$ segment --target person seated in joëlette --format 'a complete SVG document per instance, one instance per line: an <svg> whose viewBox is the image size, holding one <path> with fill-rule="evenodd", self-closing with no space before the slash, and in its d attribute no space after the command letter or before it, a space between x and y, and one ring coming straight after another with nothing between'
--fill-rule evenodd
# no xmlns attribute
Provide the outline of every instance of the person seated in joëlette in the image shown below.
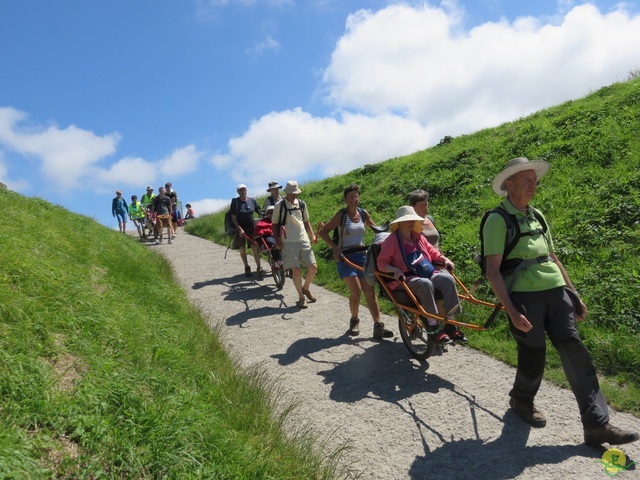
<svg viewBox="0 0 640 480"><path fill-rule="evenodd" d="M273 233L272 215L275 207L271 205L266 208L265 216L258 221L254 229L254 237L261 237L265 240L266 244L271 251L271 254L275 261L280 261L280 249L275 249L276 243Z"/></svg>

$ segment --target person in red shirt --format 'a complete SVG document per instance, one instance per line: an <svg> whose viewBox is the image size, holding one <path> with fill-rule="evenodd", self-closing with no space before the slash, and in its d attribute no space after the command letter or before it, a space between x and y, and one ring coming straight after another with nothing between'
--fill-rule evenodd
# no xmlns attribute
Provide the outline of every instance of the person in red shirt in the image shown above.
<svg viewBox="0 0 640 480"><path fill-rule="evenodd" d="M275 207L271 205L266 208L265 217L260 219L254 228L254 237L262 237L271 251L272 256L276 262L280 262L280 250L274 248L276 245L276 241L273 235L272 216Z"/></svg>

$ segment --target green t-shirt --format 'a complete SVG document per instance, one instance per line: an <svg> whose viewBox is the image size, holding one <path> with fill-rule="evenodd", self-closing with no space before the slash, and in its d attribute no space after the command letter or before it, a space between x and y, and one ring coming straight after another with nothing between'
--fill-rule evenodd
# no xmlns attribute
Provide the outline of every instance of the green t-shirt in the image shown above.
<svg viewBox="0 0 640 480"><path fill-rule="evenodd" d="M512 285L510 291L530 292L547 290L565 285L560 268L552 261L531 265L517 273L515 279L507 277L507 285ZM515 247L507 257L507 260L518 258L527 260L547 255L553 251L553 243L551 233L547 230L546 235L540 234L521 237ZM485 256L503 254L505 249L506 225L502 215L493 212L487 219L482 232L484 243ZM518 210L505 199L500 205L511 214L515 214L522 233L543 228L533 214L526 215Z"/></svg>

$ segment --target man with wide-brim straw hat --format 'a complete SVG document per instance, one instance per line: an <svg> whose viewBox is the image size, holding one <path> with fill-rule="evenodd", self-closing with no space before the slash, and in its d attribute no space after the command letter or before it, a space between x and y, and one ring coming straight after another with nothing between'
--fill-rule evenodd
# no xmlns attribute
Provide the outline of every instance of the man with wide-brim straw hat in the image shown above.
<svg viewBox="0 0 640 480"><path fill-rule="evenodd" d="M396 213L396 217L390 224L391 233L383 242L377 261L378 270L390 273L400 281L391 281L388 286L393 290L398 289L398 299L402 302L409 302L407 294L402 291L400 280L404 281L426 311L435 315L438 311L434 295L435 289L441 293L444 304L447 319L454 319L454 315L459 311L460 307L454 278L446 269L454 269L454 264L438 250L433 247L421 233L423 218L419 216L411 206L401 206ZM435 339L440 343L451 343L451 339L446 332L441 331ZM437 326L437 320L430 318L428 323L432 326ZM445 268L434 269L433 263L443 264Z"/></svg>
<svg viewBox="0 0 640 480"><path fill-rule="evenodd" d="M279 202L282 198L280 194L280 190L282 187L277 181L273 181L268 183L268 187L266 191L270 194L265 200L263 207L263 211L267 212L266 211L267 207L271 206L275 206L275 204Z"/></svg>
<svg viewBox="0 0 640 480"><path fill-rule="evenodd" d="M586 307L578 295L562 263L555 254L553 241L543 215L529 204L535 196L539 180L549 171L550 165L544 161L530 161L523 156L509 161L506 166L493 180L493 189L495 193L506 198L488 216L481 233L486 263L486 277L510 319L510 329L517 343L518 357L517 371L512 389L509 393L511 407L522 420L535 427L545 427L546 418L534 405L534 399L541 385L545 364L546 333L559 354L565 373L578 404L584 431L585 443L592 445L628 443L639 439L637 433L622 430L610 424L607 404L599 385L592 360L577 331L576 322L585 319ZM508 272L502 268L508 232L518 243L509 251L504 259L518 268Z"/></svg>
<svg viewBox="0 0 640 480"><path fill-rule="evenodd" d="M524 157L519 157L513 159L508 162L504 170L499 173L495 178L493 182L493 189L495 193L501 196L507 196L508 194L505 183L509 179L521 171L532 170L536 173L537 182L540 180L546 175L550 169L550 164L543 160L539 160L531 161Z"/></svg>

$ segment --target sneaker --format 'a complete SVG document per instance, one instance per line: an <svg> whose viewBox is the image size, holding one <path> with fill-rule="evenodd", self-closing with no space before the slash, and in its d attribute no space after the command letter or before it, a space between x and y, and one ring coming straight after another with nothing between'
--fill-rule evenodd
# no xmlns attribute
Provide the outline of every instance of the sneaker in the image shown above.
<svg viewBox="0 0 640 480"><path fill-rule="evenodd" d="M394 336L393 332L387 329L385 329L385 326L383 322L375 322L374 325L373 333L373 337L378 339L385 338L390 338Z"/></svg>
<svg viewBox="0 0 640 480"><path fill-rule="evenodd" d="M300 299L296 302L296 306L301 309L305 309L308 308L306 301L303 297L302 299Z"/></svg>
<svg viewBox="0 0 640 480"><path fill-rule="evenodd" d="M168 239L168 244L172 244L173 243L171 238Z"/></svg>
<svg viewBox="0 0 640 480"><path fill-rule="evenodd" d="M467 342L468 340L462 331L458 329L458 328L454 326L454 329L448 334L453 341L456 342Z"/></svg>
<svg viewBox="0 0 640 480"><path fill-rule="evenodd" d="M252 275L251 269L249 265L246 265L245 268L245 276L251 277Z"/></svg>
<svg viewBox="0 0 640 480"><path fill-rule="evenodd" d="M257 270L258 275L261 277L265 275L265 271L261 268L263 267L258 267Z"/></svg>
<svg viewBox="0 0 640 480"><path fill-rule="evenodd" d="M448 344L452 343L451 339L446 333L441 331L440 333L435 336L435 341L439 344Z"/></svg>
<svg viewBox="0 0 640 480"><path fill-rule="evenodd" d="M584 439L586 444L592 446L599 446L605 443L619 445L633 442L640 439L638 433L623 430L608 423L601 427L587 428L584 429Z"/></svg>
<svg viewBox="0 0 640 480"><path fill-rule="evenodd" d="M536 428L541 428L546 426L546 419L542 413L535 408L533 401L518 399L511 397L509 403L510 406L523 421ZM585 429L585 440L587 434Z"/></svg>
<svg viewBox="0 0 640 480"><path fill-rule="evenodd" d="M303 293L307 298L310 303L312 303L316 302L317 299L316 298L308 289L302 288L302 291Z"/></svg>
<svg viewBox="0 0 640 480"><path fill-rule="evenodd" d="M163 243L163 239L161 236L158 240L158 244L162 244Z"/></svg>
<svg viewBox="0 0 640 480"><path fill-rule="evenodd" d="M355 336L359 335L360 331L359 330L359 318L355 317L351 317L350 321L350 325L349 329L350 335Z"/></svg>

